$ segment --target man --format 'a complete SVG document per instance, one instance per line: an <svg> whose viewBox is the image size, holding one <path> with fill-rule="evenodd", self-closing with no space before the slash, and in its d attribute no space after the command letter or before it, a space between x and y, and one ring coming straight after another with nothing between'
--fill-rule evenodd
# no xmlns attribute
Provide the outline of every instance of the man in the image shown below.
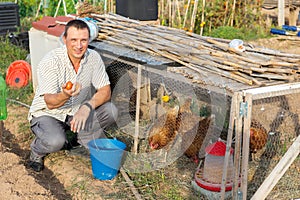
<svg viewBox="0 0 300 200"><path fill-rule="evenodd" d="M78 133L78 142L81 148L87 150L87 143L93 139L99 138L103 129L115 122L117 115L117 109L110 101L111 95L110 82L103 62L99 54L95 51L88 48L90 36L90 31L88 26L83 20L72 20L67 23L63 37L65 45L50 52L42 59L37 68L38 83L34 98L30 109L28 118L35 137L31 145L31 152L29 162L29 166L34 170L38 172L44 169L44 157L48 154L61 150L66 141L66 130L70 130ZM66 83L70 80L74 86L69 90Z"/></svg>

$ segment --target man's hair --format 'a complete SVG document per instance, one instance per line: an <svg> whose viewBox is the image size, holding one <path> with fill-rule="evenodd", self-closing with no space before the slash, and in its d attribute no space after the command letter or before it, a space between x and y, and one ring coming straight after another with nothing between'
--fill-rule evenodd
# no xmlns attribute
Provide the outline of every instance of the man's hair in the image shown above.
<svg viewBox="0 0 300 200"><path fill-rule="evenodd" d="M66 38L68 33L68 29L71 27L74 27L78 29L88 29L89 35L90 38L90 30L87 24L87 23L82 20L74 19L76 20L72 20L67 23L65 27L64 36Z"/></svg>

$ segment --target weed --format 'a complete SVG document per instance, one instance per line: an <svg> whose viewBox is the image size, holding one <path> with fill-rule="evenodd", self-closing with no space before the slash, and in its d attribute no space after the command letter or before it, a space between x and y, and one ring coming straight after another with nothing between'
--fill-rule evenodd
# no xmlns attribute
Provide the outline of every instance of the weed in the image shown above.
<svg viewBox="0 0 300 200"><path fill-rule="evenodd" d="M27 56L28 52L26 50L16 46L12 45L9 41L8 37L3 37L1 38L0 39L0 61L1 59L0 68L0 72L5 78L7 68L8 68L11 63L16 60L25 60Z"/></svg>

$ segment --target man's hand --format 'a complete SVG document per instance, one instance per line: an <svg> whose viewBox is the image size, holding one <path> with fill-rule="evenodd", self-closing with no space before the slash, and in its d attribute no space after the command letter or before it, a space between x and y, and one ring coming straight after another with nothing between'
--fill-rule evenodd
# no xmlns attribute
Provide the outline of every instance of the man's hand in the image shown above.
<svg viewBox="0 0 300 200"><path fill-rule="evenodd" d="M71 126L71 131L79 133L78 132L81 130L88 130L88 128L92 128L92 126L94 111L92 107L89 103L86 103L82 105L73 117L72 121L70 122Z"/></svg>
<svg viewBox="0 0 300 200"><path fill-rule="evenodd" d="M69 89L67 88L67 84L66 82L63 86L62 84L62 92L66 95L70 96L74 96L78 95L81 89L81 84L77 82L75 82L72 87L73 88Z"/></svg>

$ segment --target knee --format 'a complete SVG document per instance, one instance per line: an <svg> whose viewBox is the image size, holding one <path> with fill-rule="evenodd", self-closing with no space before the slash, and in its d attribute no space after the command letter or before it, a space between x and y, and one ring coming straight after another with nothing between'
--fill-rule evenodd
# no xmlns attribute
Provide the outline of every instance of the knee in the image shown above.
<svg viewBox="0 0 300 200"><path fill-rule="evenodd" d="M97 112L97 117L100 123L101 124L105 126L108 125L115 123L117 119L118 115L118 110L116 106L112 103L110 102L108 102L98 108L96 112Z"/></svg>
<svg viewBox="0 0 300 200"><path fill-rule="evenodd" d="M65 137L61 136L59 137L54 137L48 138L45 142L44 140L45 145L49 151L49 153L51 153L59 151L64 146L66 139Z"/></svg>

